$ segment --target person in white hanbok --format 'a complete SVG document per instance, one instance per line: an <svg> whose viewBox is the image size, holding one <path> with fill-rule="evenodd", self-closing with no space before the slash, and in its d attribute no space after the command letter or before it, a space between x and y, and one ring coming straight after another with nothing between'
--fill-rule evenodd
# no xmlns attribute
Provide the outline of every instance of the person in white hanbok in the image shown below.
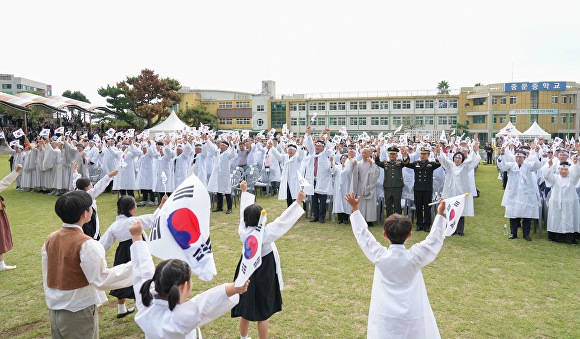
<svg viewBox="0 0 580 339"><path fill-rule="evenodd" d="M335 163L334 158L331 158L331 171L334 176L334 190L333 194L336 198L333 204L333 213L338 214L338 224L347 224L349 216L352 212L350 204L341 198L350 192L351 182L352 161L348 161L348 157L346 154L341 156L339 165Z"/></svg>
<svg viewBox="0 0 580 339"><path fill-rule="evenodd" d="M189 173L193 173L199 178L203 185L207 188L208 175L206 171L207 167L206 163L208 160L207 151L204 151L201 143L196 143L194 149L194 153L191 157L191 161Z"/></svg>
<svg viewBox="0 0 580 339"><path fill-rule="evenodd" d="M146 203L150 207L155 205L155 196L153 192L154 184L154 177L156 160L158 155L155 145L151 146L151 141L147 140L142 142L140 149L135 146L135 144L131 144L129 147L132 151L132 153L140 154L137 163L138 168L137 183L137 188L141 190L142 199L141 204L142 205Z"/></svg>
<svg viewBox="0 0 580 339"><path fill-rule="evenodd" d="M520 220L523 219L522 229L523 233L523 238L528 241L532 241L529 235L531 228L531 220L539 218L538 184L532 180L532 172L541 169L541 164L535 151L536 146L532 144L533 146L527 158L525 153L518 148L515 153L515 163L504 158L505 151L505 147L502 147L498 161L498 167L503 171L507 171L509 179L504 194L501 205L505 207L505 217L510 219L510 224L511 234L509 239L517 239L517 230L520 225ZM538 146L536 150L541 151Z"/></svg>
<svg viewBox="0 0 580 339"><path fill-rule="evenodd" d="M577 239L580 239L580 205L576 187L580 180L580 170L578 167L578 157L573 157L574 164L570 166L569 162L563 162L558 165L558 174L554 175L553 167L556 166L550 158L548 165L542 168L545 181L550 183L552 187L551 197L549 203L547 226L548 237L552 242L563 241L569 241L574 245L578 245Z"/></svg>
<svg viewBox="0 0 580 339"><path fill-rule="evenodd" d="M184 142L183 146L181 144L176 147L176 153L175 166L174 181L175 189L188 177L189 165L191 161L191 156L193 153L193 149L188 142Z"/></svg>
<svg viewBox="0 0 580 339"><path fill-rule="evenodd" d="M103 156L102 165L101 165L103 173L109 173L118 168L119 167L120 159L117 155L121 150L116 147L114 139L108 139L106 146L104 144L102 152ZM112 182L108 184L110 185L106 188L105 192L111 192L113 184L116 179L114 177Z"/></svg>
<svg viewBox="0 0 580 339"><path fill-rule="evenodd" d="M35 188L35 184L36 154L36 145L32 144L26 139L27 144L28 146L26 147L27 155L24 162L23 167L21 183L21 188L24 190L29 191Z"/></svg>
<svg viewBox="0 0 580 339"><path fill-rule="evenodd" d="M211 140L203 145L203 149L215 157L213 169L208 184L208 191L212 193L216 193L217 204L216 209L211 212L223 211L223 197L225 194L227 205L226 215L232 212L232 200L231 191L232 191L230 174L231 168L231 160L236 156L235 149L229 145L228 141L218 141L219 148Z"/></svg>
<svg viewBox="0 0 580 339"><path fill-rule="evenodd" d="M311 134L311 126L308 125L304 144L310 154L305 159L306 163L305 172L305 179L311 185L304 188L306 195L312 195L312 218L309 222L317 222L324 223L327 205L327 197L333 193L332 176L330 169L330 157L332 157L334 145L330 140L326 143L321 140L316 141L316 145L314 144ZM329 140L329 129L326 129L327 136Z"/></svg>
<svg viewBox="0 0 580 339"><path fill-rule="evenodd" d="M14 149L5 141L6 149L9 154L14 158L12 165L13 172L15 168L19 165L20 165L24 166L26 154L22 145L18 144ZM22 176L18 176L15 181L17 188L15 189L19 190L23 190L23 188L21 188L21 184Z"/></svg>
<svg viewBox="0 0 580 339"><path fill-rule="evenodd" d="M219 285L199 294L187 301L192 289L191 269L186 262L178 259L163 260L156 268L146 242L142 238L143 227L139 221L129 227L133 243L130 248L133 280L133 289L136 296L135 303L138 311L134 319L148 339L189 339L198 338L197 331L201 334L198 328L214 320L224 314L239 302L239 294L247 291L248 281L244 286L236 288L233 283ZM176 288L179 293L175 293Z"/></svg>
<svg viewBox="0 0 580 339"><path fill-rule="evenodd" d="M275 147L271 147L270 152L271 156L284 166L281 174L280 187L278 196L278 200L286 200L288 207L294 202L300 189L298 174L304 154L304 150L298 150L296 144L290 144L285 148L287 149L285 154L281 154Z"/></svg>
<svg viewBox="0 0 580 339"><path fill-rule="evenodd" d="M282 310L282 299L281 292L284 286L282 275L279 255L274 241L284 235L298 220L305 213L300 204L305 199L305 193L301 190L298 195L296 201L282 213L282 215L266 225L263 229L261 252L261 264L252 274L249 279L248 291L240 296L240 302L231 311L231 318L240 317L240 334L242 338L248 335L249 321L258 321L259 338L267 338L268 320L272 315ZM255 204L255 195L246 192L247 185L244 180L240 185L242 192L240 203L240 223L238 229L240 239L243 245L258 225L262 210L260 205ZM244 253L244 246L242 246L242 253L234 277L234 282L238 277Z"/></svg>
<svg viewBox="0 0 580 339"><path fill-rule="evenodd" d="M157 149L158 155L155 166L155 183L153 191L157 193L158 200L159 202L164 194L171 195L175 188L174 183L174 168L176 153L169 144L170 139L166 138L163 143L164 146L157 145Z"/></svg>
<svg viewBox="0 0 580 339"><path fill-rule="evenodd" d="M61 150L58 146L58 144L55 140L49 143L51 144L45 145L43 141L39 146L44 154L43 162L43 166L42 168L44 172L43 174L45 182L45 188L51 190L49 194L53 195L57 193L56 187L54 186L56 183L55 178L58 174L58 167L61 155Z"/></svg>
<svg viewBox="0 0 580 339"><path fill-rule="evenodd" d="M437 157L441 165L445 170L446 175L442 195L445 199L467 193L470 193L465 199L465 205L455 233L459 234L460 236L464 236L464 216L474 216L474 204L469 181L469 172L478 165L481 159L477 153L479 146L479 141L473 145L473 152L470 152L467 158L460 152L456 152L453 156L453 161L450 161L446 155L442 152Z"/></svg>
<svg viewBox="0 0 580 339"><path fill-rule="evenodd" d="M390 242L389 248L382 246L368 229L365 220L358 209L359 198L355 199L353 194L349 194L345 197L352 207L351 222L354 235L365 256L375 265L371 299L368 319L367 338L372 339L390 338L389 339L410 338L415 339L440 338L436 320L430 305L421 269L435 260L442 247L445 236L446 219L443 215L445 207L445 202L441 201L438 208L438 212L430 232L426 239L407 250L404 245L405 241L411 237L412 223L407 217L397 214L393 214L386 219L383 234Z"/></svg>
<svg viewBox="0 0 580 339"><path fill-rule="evenodd" d="M135 160L142 152L134 147L128 147L133 143L133 139L122 142L121 152L115 152L114 155L120 160L119 173L113 183L113 191L119 191L120 195L129 195L134 197L134 190L137 189L136 168Z"/></svg>

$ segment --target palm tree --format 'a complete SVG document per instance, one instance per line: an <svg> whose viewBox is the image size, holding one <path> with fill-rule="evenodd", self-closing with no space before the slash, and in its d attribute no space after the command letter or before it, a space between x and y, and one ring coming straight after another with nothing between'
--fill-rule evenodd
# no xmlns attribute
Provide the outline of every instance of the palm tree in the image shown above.
<svg viewBox="0 0 580 339"><path fill-rule="evenodd" d="M438 93L436 94L449 94L449 85L447 81L443 80L444 81L439 82L437 86Z"/></svg>

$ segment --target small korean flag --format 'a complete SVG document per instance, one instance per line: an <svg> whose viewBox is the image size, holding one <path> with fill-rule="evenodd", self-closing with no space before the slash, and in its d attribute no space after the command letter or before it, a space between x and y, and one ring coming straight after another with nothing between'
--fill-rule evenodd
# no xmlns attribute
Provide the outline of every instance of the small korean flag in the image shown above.
<svg viewBox="0 0 580 339"><path fill-rule="evenodd" d="M311 186L305 179L302 175L299 170L296 170L297 172L299 182L299 186L303 188L305 187L309 187Z"/></svg>
<svg viewBox="0 0 580 339"><path fill-rule="evenodd" d="M116 131L114 130L116 129L111 128L110 129L106 131L106 135L107 133L110 137L114 136Z"/></svg>
<svg viewBox="0 0 580 339"><path fill-rule="evenodd" d="M13 146L19 146L19 141L17 140L15 140L9 143L11 144L8 145Z"/></svg>
<svg viewBox="0 0 580 339"><path fill-rule="evenodd" d="M394 135L400 131L402 129L403 125L402 124L394 131L393 135Z"/></svg>
<svg viewBox="0 0 580 339"><path fill-rule="evenodd" d="M4 132L0 132L0 139L5 139L5 137Z"/></svg>
<svg viewBox="0 0 580 339"><path fill-rule="evenodd" d="M16 138L20 138L20 137L24 136L24 133L22 129L19 129L13 132L13 136Z"/></svg>
<svg viewBox="0 0 580 339"><path fill-rule="evenodd" d="M55 130L55 134L64 134L65 130L65 128L64 127L60 127Z"/></svg>
<svg viewBox="0 0 580 339"><path fill-rule="evenodd" d="M311 122L314 122L316 119L317 113L314 113L311 119Z"/></svg>
<svg viewBox="0 0 580 339"><path fill-rule="evenodd" d="M424 140L429 140L430 138L430 136L429 135L425 135L424 138Z"/></svg>
<svg viewBox="0 0 580 339"><path fill-rule="evenodd" d="M39 136L49 136L50 134L50 129L45 129L43 128L39 134Z"/></svg>
<svg viewBox="0 0 580 339"><path fill-rule="evenodd" d="M93 137L93 141L96 142L98 142L100 139L98 134L95 134Z"/></svg>
<svg viewBox="0 0 580 339"><path fill-rule="evenodd" d="M188 262L192 272L204 281L211 281L217 273L213 255L209 229L211 204L209 194L207 190L198 177L192 173L171 195L157 215L147 241L150 249L151 254L163 260L178 259Z"/></svg>
<svg viewBox="0 0 580 339"><path fill-rule="evenodd" d="M461 195L446 199L445 200L446 205L445 212L447 220L447 227L445 232L445 236L451 236L455 232L457 228L458 222L462 214L465 204L465 197L469 194L467 193Z"/></svg>
<svg viewBox="0 0 580 339"><path fill-rule="evenodd" d="M276 132L275 128L273 128L268 132L269 136L274 136L275 132Z"/></svg>
<svg viewBox="0 0 580 339"><path fill-rule="evenodd" d="M263 235L267 219L265 210L262 210L258 224L246 239L243 244L243 249L242 258L238 275L235 282L235 287L240 287L244 285L257 268L261 266L261 254Z"/></svg>
<svg viewBox="0 0 580 339"><path fill-rule="evenodd" d="M71 135L71 131L67 131L65 134L65 136L70 136Z"/></svg>

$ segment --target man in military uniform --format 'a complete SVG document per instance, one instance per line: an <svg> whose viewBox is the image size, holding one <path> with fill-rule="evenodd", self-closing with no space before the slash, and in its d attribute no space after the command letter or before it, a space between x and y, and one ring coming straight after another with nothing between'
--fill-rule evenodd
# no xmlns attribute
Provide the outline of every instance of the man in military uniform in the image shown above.
<svg viewBox="0 0 580 339"><path fill-rule="evenodd" d="M394 146L388 147L388 154L389 160L382 162L380 159L380 146L379 146L375 160L376 165L384 169L384 179L383 183L385 204L387 209L387 217L394 213L402 214L401 202L402 192L404 185L402 169L409 161L409 160L405 147L402 151L403 160L396 159L400 150Z"/></svg>
<svg viewBox="0 0 580 339"><path fill-rule="evenodd" d="M404 166L414 170L415 181L414 184L414 199L417 217L416 231L424 230L426 232L430 232L431 222L431 211L429 205L431 203L433 191L433 171L441 166L438 160L432 162L428 161L431 150L429 146L425 146L420 149L420 159L413 162L409 162ZM439 152L439 147L434 150L435 157L437 157Z"/></svg>

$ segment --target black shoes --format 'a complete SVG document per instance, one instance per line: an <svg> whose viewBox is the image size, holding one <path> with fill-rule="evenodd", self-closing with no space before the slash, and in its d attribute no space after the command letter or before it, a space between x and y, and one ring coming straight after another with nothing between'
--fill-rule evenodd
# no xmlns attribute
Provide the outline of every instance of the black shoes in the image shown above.
<svg viewBox="0 0 580 339"><path fill-rule="evenodd" d="M117 318L119 319L124 317L134 312L135 310L135 308L134 307L127 309L127 312L123 313L117 314Z"/></svg>
<svg viewBox="0 0 580 339"><path fill-rule="evenodd" d="M424 230L424 232L430 232L430 228L429 227L422 230ZM463 236L463 233L462 233L459 235Z"/></svg>
<svg viewBox="0 0 580 339"><path fill-rule="evenodd" d="M312 222L310 223L315 222L319 221L319 219L317 218L313 218L308 222Z"/></svg>
<svg viewBox="0 0 580 339"><path fill-rule="evenodd" d="M523 238L528 241L532 241L532 239L528 236L524 236Z"/></svg>
<svg viewBox="0 0 580 339"><path fill-rule="evenodd" d="M367 222L367 226L370 227L374 227L374 223L372 222Z"/></svg>
<svg viewBox="0 0 580 339"><path fill-rule="evenodd" d="M211 212L219 212L224 210L222 209L217 209L217 208Z"/></svg>
<svg viewBox="0 0 580 339"><path fill-rule="evenodd" d="M421 231L424 229L422 227L418 226L416 227L416 231Z"/></svg>
<svg viewBox="0 0 580 339"><path fill-rule="evenodd" d="M228 214L232 213L232 210L230 209L229 208L226 212L226 214Z"/></svg>
<svg viewBox="0 0 580 339"><path fill-rule="evenodd" d="M319 222L320 223L324 223L325 222L324 219L320 219Z"/></svg>
<svg viewBox="0 0 580 339"><path fill-rule="evenodd" d="M517 239L517 236L514 236L512 233L509 237L509 239Z"/></svg>

